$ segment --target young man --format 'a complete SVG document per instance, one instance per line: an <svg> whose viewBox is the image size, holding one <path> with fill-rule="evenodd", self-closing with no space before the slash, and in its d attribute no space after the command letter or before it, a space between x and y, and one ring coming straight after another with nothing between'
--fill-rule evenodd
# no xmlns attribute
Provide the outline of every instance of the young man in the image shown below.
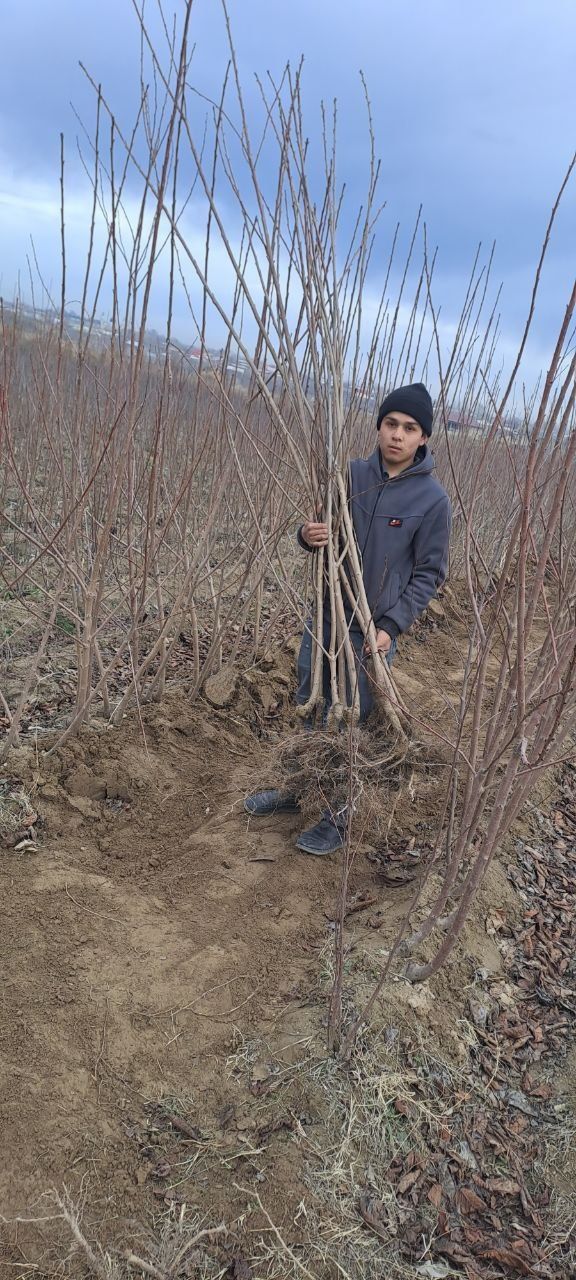
<svg viewBox="0 0 576 1280"><path fill-rule="evenodd" d="M422 383L394 389L383 401L377 417L378 446L367 460L357 459L350 463L349 498L355 532L362 559L364 584L377 633L377 647L390 664L398 638L423 611L444 580L447 568L451 513L448 495L433 474L434 461L427 442L432 432L433 407L430 395ZM308 854L323 855L337 851L344 842L346 815L325 813L314 827L300 835L295 846ZM370 665L361 631L352 625L349 633L357 656L361 721L365 720L372 708ZM254 793L245 800L245 811L257 817L281 810L298 808L294 797L277 790ZM300 683L296 700L303 705L309 696L312 647L311 635L307 629L303 637L299 660ZM298 531L300 546L311 551L325 546L328 540L327 524L309 519ZM325 671L324 694L329 700L329 685ZM324 624L329 635L329 618Z"/></svg>

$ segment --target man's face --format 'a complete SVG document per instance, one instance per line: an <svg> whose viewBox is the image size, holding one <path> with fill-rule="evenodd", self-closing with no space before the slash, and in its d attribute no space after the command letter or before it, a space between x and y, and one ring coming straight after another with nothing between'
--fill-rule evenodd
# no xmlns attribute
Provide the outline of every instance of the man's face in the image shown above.
<svg viewBox="0 0 576 1280"><path fill-rule="evenodd" d="M394 411L383 419L378 432L378 438L381 455L389 474L397 474L411 465L418 447L427 440L426 435L416 420L401 412Z"/></svg>

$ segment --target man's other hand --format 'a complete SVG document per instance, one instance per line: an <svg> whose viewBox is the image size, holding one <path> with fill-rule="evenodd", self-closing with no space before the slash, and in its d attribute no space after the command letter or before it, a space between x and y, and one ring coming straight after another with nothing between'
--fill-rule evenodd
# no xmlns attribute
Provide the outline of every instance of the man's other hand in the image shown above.
<svg viewBox="0 0 576 1280"><path fill-rule="evenodd" d="M384 657L389 651L392 644L392 639L388 633L384 630L376 630L376 648ZM364 652L370 655L370 648L367 642L364 648Z"/></svg>
<svg viewBox="0 0 576 1280"><path fill-rule="evenodd" d="M301 536L308 546L312 548L318 548L326 546L328 542L328 527L326 523L308 521L301 527Z"/></svg>

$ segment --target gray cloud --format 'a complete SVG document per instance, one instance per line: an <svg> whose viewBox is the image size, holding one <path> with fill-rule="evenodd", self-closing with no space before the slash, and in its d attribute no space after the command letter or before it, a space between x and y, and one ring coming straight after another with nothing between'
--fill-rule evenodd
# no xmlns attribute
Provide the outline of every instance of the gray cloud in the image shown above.
<svg viewBox="0 0 576 1280"><path fill-rule="evenodd" d="M339 99L340 172L355 197L364 184L365 120L358 74L362 67L369 87L389 226L400 220L406 235L422 202L431 242L440 246L437 285L445 314L456 308L464 274L479 242L497 241L494 275L504 281L503 327L513 339L528 301L533 270L551 204L576 142L574 56L576 13L570 0L489 0L481 6L462 5L461 0L413 0L410 5L391 4L389 0L321 0L271 4L269 0L231 0L230 11L249 108L256 111L257 96L251 72L278 76L287 59L294 65L305 52L305 98L308 132L316 130L319 100ZM47 211L50 191L57 197L59 131L66 133L69 177L75 185L74 139L79 130L70 105L71 99L87 123L93 118L93 98L77 65L80 58L103 85L118 118L131 119L138 96L139 42L134 10L128 0L99 0L98 5L79 5L76 0L3 0L3 90L0 111L0 273L5 293L14 288L18 271L25 268L26 237L33 233L48 277L58 275L54 217ZM535 336L538 347L545 351L565 303L564 293L573 271L576 198L571 188L552 245ZM222 15L212 0L196 0L191 30L197 45L192 78L202 91L216 96L227 58ZM153 5L147 5L155 39L164 39ZM371 285L377 292L377 271Z"/></svg>

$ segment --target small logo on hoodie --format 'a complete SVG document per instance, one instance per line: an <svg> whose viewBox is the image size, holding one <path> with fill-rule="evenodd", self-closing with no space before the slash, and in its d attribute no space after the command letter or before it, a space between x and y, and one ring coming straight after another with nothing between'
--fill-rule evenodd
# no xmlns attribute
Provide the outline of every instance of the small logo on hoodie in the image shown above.
<svg viewBox="0 0 576 1280"><path fill-rule="evenodd" d="M402 526L403 520L399 518L391 518L388 523L390 528L397 528Z"/></svg>

